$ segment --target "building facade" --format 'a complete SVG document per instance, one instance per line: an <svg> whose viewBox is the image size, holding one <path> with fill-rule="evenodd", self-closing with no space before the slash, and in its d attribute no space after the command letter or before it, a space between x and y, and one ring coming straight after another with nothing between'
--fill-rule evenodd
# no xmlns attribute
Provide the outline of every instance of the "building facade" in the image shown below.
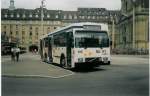
<svg viewBox="0 0 150 96"><path fill-rule="evenodd" d="M121 13L119 20L117 23L117 30L115 34L116 39L115 40L115 48L121 49L125 49L139 50L148 50L149 48L149 0L121 0L122 4Z"/></svg>
<svg viewBox="0 0 150 96"><path fill-rule="evenodd" d="M114 11L110 10L106 10L105 8L78 8L77 11L71 11L53 10L49 10L45 8L43 8L43 23L41 20L41 8L31 9L21 9L19 8L15 9L13 0L10 0L10 5L8 9L1 9L1 32L5 34L10 38L10 43L12 38L17 38L18 41L20 46L25 47L28 49L31 46L39 46L39 41L40 37L59 28L66 26L72 23L85 22L90 22L105 23L109 24L110 29L111 29L112 29L112 19L110 18L116 18L117 15L118 17L119 12L118 10ZM110 30L110 34L111 36L112 30Z"/></svg>

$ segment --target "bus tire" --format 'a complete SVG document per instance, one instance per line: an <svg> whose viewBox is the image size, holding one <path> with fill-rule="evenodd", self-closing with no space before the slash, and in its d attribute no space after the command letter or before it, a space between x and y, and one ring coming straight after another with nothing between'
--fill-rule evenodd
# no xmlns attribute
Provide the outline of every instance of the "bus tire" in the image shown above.
<svg viewBox="0 0 150 96"><path fill-rule="evenodd" d="M110 60L107 64L108 65L112 64L111 63Z"/></svg>
<svg viewBox="0 0 150 96"><path fill-rule="evenodd" d="M66 63L65 58L64 56L61 56L60 63L61 67L65 68L66 67Z"/></svg>

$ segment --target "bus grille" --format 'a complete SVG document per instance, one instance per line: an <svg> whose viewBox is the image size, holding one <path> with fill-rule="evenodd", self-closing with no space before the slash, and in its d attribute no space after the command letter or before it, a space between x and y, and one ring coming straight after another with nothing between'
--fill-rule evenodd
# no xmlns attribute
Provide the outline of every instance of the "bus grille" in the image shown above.
<svg viewBox="0 0 150 96"><path fill-rule="evenodd" d="M85 62L99 62L99 58L85 58Z"/></svg>

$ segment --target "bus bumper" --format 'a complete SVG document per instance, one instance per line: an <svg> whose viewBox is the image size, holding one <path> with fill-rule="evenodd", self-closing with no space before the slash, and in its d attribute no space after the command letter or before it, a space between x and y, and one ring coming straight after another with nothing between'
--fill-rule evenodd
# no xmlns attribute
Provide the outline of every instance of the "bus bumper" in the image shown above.
<svg viewBox="0 0 150 96"><path fill-rule="evenodd" d="M98 67L103 63L101 62L77 62L76 64L75 62L75 67Z"/></svg>

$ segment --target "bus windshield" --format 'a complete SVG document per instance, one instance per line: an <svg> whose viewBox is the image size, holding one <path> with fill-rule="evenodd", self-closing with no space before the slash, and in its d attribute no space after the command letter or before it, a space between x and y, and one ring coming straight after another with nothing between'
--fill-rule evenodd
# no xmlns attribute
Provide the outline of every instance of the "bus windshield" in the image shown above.
<svg viewBox="0 0 150 96"><path fill-rule="evenodd" d="M99 48L104 47L109 47L109 40L108 35L106 31L85 31L81 30L83 31L76 31L75 40L75 47L79 48L83 48L84 46L84 48L91 47L89 48L101 47Z"/></svg>

